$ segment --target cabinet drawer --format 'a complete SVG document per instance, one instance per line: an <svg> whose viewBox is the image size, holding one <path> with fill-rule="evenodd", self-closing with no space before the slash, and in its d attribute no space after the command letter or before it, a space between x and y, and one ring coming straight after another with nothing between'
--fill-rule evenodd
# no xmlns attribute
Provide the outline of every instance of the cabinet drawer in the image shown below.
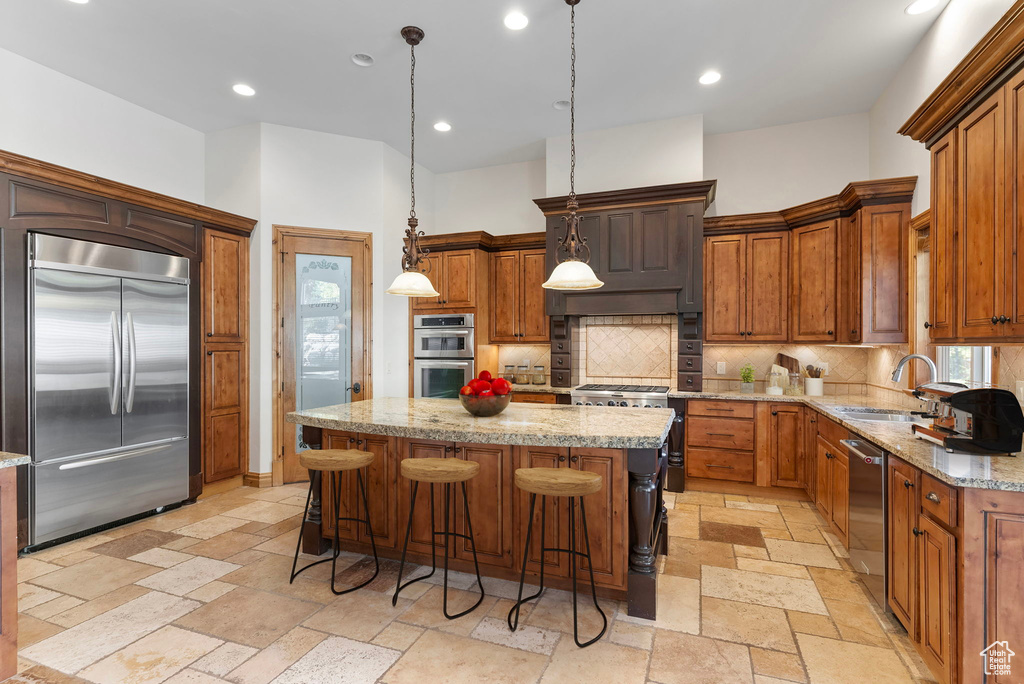
<svg viewBox="0 0 1024 684"><path fill-rule="evenodd" d="M538 393L518 391L513 393L511 402L526 403L557 404L557 395L549 393Z"/></svg>
<svg viewBox="0 0 1024 684"><path fill-rule="evenodd" d="M688 446L735 450L754 450L754 425L753 421L694 416L689 416L686 423L686 437Z"/></svg>
<svg viewBox="0 0 1024 684"><path fill-rule="evenodd" d="M693 355L684 355L680 354L678 357L678 365L679 371L686 372L696 372L702 370L702 357Z"/></svg>
<svg viewBox="0 0 1024 684"><path fill-rule="evenodd" d="M694 477L736 481L741 482L754 482L754 453L715 449L688 448L685 455L687 476Z"/></svg>
<svg viewBox="0 0 1024 684"><path fill-rule="evenodd" d="M817 421L818 434L822 436L831 443L835 450L845 453L845 448L840 448L842 440L848 439L849 435L849 431L844 427L840 425L826 416L819 414Z"/></svg>
<svg viewBox="0 0 1024 684"><path fill-rule="evenodd" d="M557 353L551 355L551 366L552 370L563 370L571 368L571 354Z"/></svg>
<svg viewBox="0 0 1024 684"><path fill-rule="evenodd" d="M957 490L942 482L930 475L922 473L920 503L922 510L934 519L952 528L957 526Z"/></svg>
<svg viewBox="0 0 1024 684"><path fill-rule="evenodd" d="M740 418L753 419L755 408L753 402L749 402L726 400L688 400L686 410L688 416L705 416L731 418Z"/></svg>

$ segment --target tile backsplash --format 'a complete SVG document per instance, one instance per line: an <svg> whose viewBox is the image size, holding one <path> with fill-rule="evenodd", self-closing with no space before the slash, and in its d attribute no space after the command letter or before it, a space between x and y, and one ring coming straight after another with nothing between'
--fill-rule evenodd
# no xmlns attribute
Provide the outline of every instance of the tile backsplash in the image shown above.
<svg viewBox="0 0 1024 684"><path fill-rule="evenodd" d="M574 367L580 368L580 383L605 383L669 385L674 388L677 365L677 317L669 315L638 315L634 316L590 316L581 318L574 350Z"/></svg>
<svg viewBox="0 0 1024 684"><path fill-rule="evenodd" d="M868 349L856 347L790 345L726 345L704 344L704 389L715 391L738 390L740 386L740 368L748 363L754 366L755 389L763 389L767 376L779 353L794 357L799 361L801 368L811 365L817 367L827 363L829 367L828 375L823 377L826 394L863 394L867 375ZM725 374L718 375L718 362L726 363Z"/></svg>

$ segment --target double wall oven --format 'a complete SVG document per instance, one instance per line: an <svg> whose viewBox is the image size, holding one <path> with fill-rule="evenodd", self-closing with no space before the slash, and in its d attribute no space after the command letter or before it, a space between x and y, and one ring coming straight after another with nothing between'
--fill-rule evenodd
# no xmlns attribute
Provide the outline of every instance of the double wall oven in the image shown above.
<svg viewBox="0 0 1024 684"><path fill-rule="evenodd" d="M413 326L413 348L414 398L458 398L460 389L475 376L474 349L474 314L469 314L415 315Z"/></svg>

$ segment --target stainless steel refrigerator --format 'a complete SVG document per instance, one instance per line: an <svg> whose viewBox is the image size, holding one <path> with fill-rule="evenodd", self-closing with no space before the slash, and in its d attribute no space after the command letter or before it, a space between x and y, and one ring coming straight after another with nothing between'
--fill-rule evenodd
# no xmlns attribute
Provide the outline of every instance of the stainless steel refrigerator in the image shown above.
<svg viewBox="0 0 1024 684"><path fill-rule="evenodd" d="M189 427L189 333L188 260L184 258L43 235L31 235L30 254L30 490L30 546L44 543L187 499L188 495Z"/></svg>

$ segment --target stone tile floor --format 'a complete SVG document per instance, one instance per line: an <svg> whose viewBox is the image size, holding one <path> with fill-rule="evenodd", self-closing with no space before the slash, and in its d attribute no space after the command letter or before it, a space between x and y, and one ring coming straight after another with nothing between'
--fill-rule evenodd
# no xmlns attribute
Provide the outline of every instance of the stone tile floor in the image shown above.
<svg viewBox="0 0 1024 684"><path fill-rule="evenodd" d="M562 682L663 684L902 683L932 681L902 628L879 612L852 573L842 548L809 502L704 492L668 494L670 554L661 560L659 616L655 623L627 617L624 605L602 601L611 618L606 638L585 650L572 642L571 610L566 593L550 590L524 616L525 627L510 635L504 621L517 585L485 578L488 597L474 613L450 623L440 615L441 588L426 582L411 586L393 608L390 599L397 563L385 562L379 579L367 588L338 598L329 591L329 564L287 583L305 492L303 485L270 489L236 488L205 498L196 504L40 552L19 560L20 634L19 673L12 682L175 684L254 684L496 682ZM343 554L339 579L356 584L371 569L362 556ZM471 577L455 573L450 599L455 609L474 599ZM593 611L580 614L584 635L597 627Z"/></svg>

